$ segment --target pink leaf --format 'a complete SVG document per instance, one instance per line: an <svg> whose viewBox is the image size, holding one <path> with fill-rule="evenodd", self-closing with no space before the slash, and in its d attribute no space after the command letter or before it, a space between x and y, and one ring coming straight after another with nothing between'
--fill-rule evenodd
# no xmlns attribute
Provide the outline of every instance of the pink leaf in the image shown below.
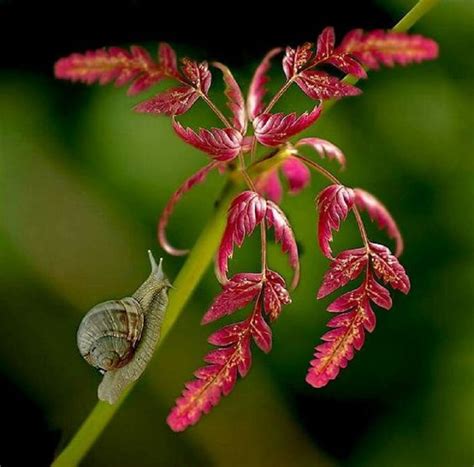
<svg viewBox="0 0 474 467"><path fill-rule="evenodd" d="M307 70L301 72L295 80L298 85L306 95L312 99L321 101L331 99L357 95L361 93L360 89L344 82L338 78L332 76L325 72L317 70Z"/></svg>
<svg viewBox="0 0 474 467"><path fill-rule="evenodd" d="M182 140L207 154L216 160L223 162L227 162L235 158L240 153L242 142L242 135L236 130L232 128L218 129L219 128L204 129L200 129L198 133L190 128L185 128L178 122L174 119L173 126L176 133Z"/></svg>
<svg viewBox="0 0 474 467"><path fill-rule="evenodd" d="M289 156L282 164L282 171L286 178L288 182L289 186L289 192L292 194L296 194L303 190L310 182L310 172L306 165L301 161L295 157Z"/></svg>
<svg viewBox="0 0 474 467"><path fill-rule="evenodd" d="M224 349L218 349L219 355L214 351L207 355L206 360L211 360L217 362L200 369L195 373L196 379L187 384L181 396L176 400L176 404L167 417L167 422L173 431L182 431L198 422L202 415L211 411L214 406L218 404L221 398L229 394L235 385L238 371L243 377L248 371L251 364L250 341L250 333L248 325L246 329L242 328L242 333L232 346Z"/></svg>
<svg viewBox="0 0 474 467"><path fill-rule="evenodd" d="M330 142L326 140L318 138L310 137L308 138L304 138L298 141L295 146L297 147L306 145L311 147L318 152L318 153L323 159L326 155L330 159L336 160L341 166L343 168L345 167L346 161L345 157L342 151L336 146Z"/></svg>
<svg viewBox="0 0 474 467"><path fill-rule="evenodd" d="M271 201L267 201L266 218L269 227L273 227L275 234L275 241L281 244L282 251L289 254L289 261L294 273L292 284L293 289L298 283L300 270L298 250L297 244L291 227L288 220L283 212L276 204Z"/></svg>
<svg viewBox="0 0 474 467"><path fill-rule="evenodd" d="M275 169L269 170L258 177L255 181L255 186L258 192L273 201L277 203L281 201L283 193L283 189L281 183L278 173L278 171L275 167Z"/></svg>
<svg viewBox="0 0 474 467"><path fill-rule="evenodd" d="M257 193L252 191L245 191L236 197L233 201L229 209L227 224L218 252L216 272L219 280L223 283L227 282L228 260L233 255L234 243L241 247L245 237L250 235L254 231L255 227L261 223L265 215L267 208L267 203L265 199Z"/></svg>
<svg viewBox="0 0 474 467"><path fill-rule="evenodd" d="M376 319L370 303L372 301L383 308L388 309L393 305L388 291L375 281L371 273L367 272L366 280L356 289L344 294L329 305L328 311L340 313L337 317L331 319L327 325L333 329L324 334L322 338L324 342L316 347L315 358L311 363L306 380L312 386L318 388L325 386L329 381L336 378L341 368L345 368L354 355L355 351L361 349L365 340L365 331L372 332L375 327ZM357 264L348 277L343 279L344 285L360 273L360 264ZM351 261L351 268L361 257L360 250L354 250L356 259ZM339 272L335 274L340 276Z"/></svg>
<svg viewBox="0 0 474 467"><path fill-rule="evenodd" d="M228 99L228 105L233 115L233 125L236 130L243 134L245 134L247 127L247 119L244 99L240 88L234 77L228 67L218 62L214 62L214 66L220 69L223 74L226 87L225 93Z"/></svg>
<svg viewBox="0 0 474 467"><path fill-rule="evenodd" d="M376 222L380 229L385 229L389 237L395 240L396 244L396 256L400 256L403 251L403 239L399 229L395 221L385 206L374 196L362 189L358 188L354 189L356 205L361 209L366 210L372 220Z"/></svg>
<svg viewBox="0 0 474 467"><path fill-rule="evenodd" d="M248 326L247 320L240 322L227 325L212 334L208 339L208 343L218 346L225 346L229 345L234 344L240 340L242 335L244 334Z"/></svg>
<svg viewBox="0 0 474 467"><path fill-rule="evenodd" d="M367 74L364 68L359 62L352 58L350 54L344 53L337 53L326 59L324 63L330 64L347 74L350 74L358 78L367 78Z"/></svg>
<svg viewBox="0 0 474 467"><path fill-rule="evenodd" d="M335 39L335 35L333 27L326 27L321 33L318 38L317 43L317 47L315 59L318 62L323 61L332 55L334 51Z"/></svg>
<svg viewBox="0 0 474 467"><path fill-rule="evenodd" d="M160 63L168 75L173 76L179 76L179 72L177 66L177 60L176 53L168 43L163 42L159 44L158 54Z"/></svg>
<svg viewBox="0 0 474 467"><path fill-rule="evenodd" d="M252 121L263 112L264 108L263 99L267 91L265 87L266 84L269 80L267 73L271 65L271 59L279 53L281 52L282 48L274 48L266 55L256 70L249 88L247 99L247 109L250 120Z"/></svg>
<svg viewBox="0 0 474 467"><path fill-rule="evenodd" d="M202 324L206 324L227 315L231 314L240 309L246 306L255 299L262 289L262 274L243 273L234 275L223 287L223 291L217 296L212 305L202 319Z"/></svg>
<svg viewBox="0 0 474 467"><path fill-rule="evenodd" d="M180 115L188 111L198 99L199 95L193 87L186 85L174 87L160 93L153 97L138 104L134 109L136 111L142 113L160 114L170 116Z"/></svg>
<svg viewBox="0 0 474 467"><path fill-rule="evenodd" d="M203 62L199 63L193 60L185 58L181 61L183 62L182 71L184 75L187 79L190 85L203 94L207 95L209 89L211 84L212 78L210 71L209 71L207 62Z"/></svg>
<svg viewBox="0 0 474 467"><path fill-rule="evenodd" d="M261 312L261 306L259 301L256 305L256 309L251 320L251 334L255 343L263 352L268 353L271 351L272 345L272 334L271 330L269 326L264 319Z"/></svg>
<svg viewBox="0 0 474 467"><path fill-rule="evenodd" d="M327 271L324 277L323 282L318 292L317 298L320 299L328 295L337 289L344 286L350 281L358 277L367 265L368 255L366 248L359 248L357 249L348 250L339 254L331 263L329 271Z"/></svg>
<svg viewBox="0 0 474 467"><path fill-rule="evenodd" d="M354 202L354 194L353 190L342 185L333 184L327 187L320 193L317 199L317 204L319 212L318 234L319 244L322 251L327 257L331 258L331 252L330 243L332 240L332 230L338 231L341 223L347 216L349 211L352 207Z"/></svg>
<svg viewBox="0 0 474 467"><path fill-rule="evenodd" d="M321 112L321 106L316 106L310 113L306 112L299 116L295 113L288 114L280 113L273 114L269 113L265 113L258 116L253 122L254 128L255 136L260 143L266 146L274 147L284 143L291 137L311 126L318 118Z"/></svg>
<svg viewBox="0 0 474 467"><path fill-rule="evenodd" d="M312 48L313 44L309 42L307 42L300 46L295 49L288 47L286 49L282 64L283 64L283 70L288 80L298 74L309 62L313 54Z"/></svg>
<svg viewBox="0 0 474 467"><path fill-rule="evenodd" d="M403 267L395 256L391 254L390 250L386 247L380 244L370 243L370 252L372 267L376 275L387 283L388 283L395 289L399 290L405 294L409 293L410 287L410 281Z"/></svg>
<svg viewBox="0 0 474 467"><path fill-rule="evenodd" d="M189 250L183 250L175 249L168 241L166 235L166 228L173 210L183 195L196 185L203 182L206 178L209 172L215 168L218 164L214 161L202 168L186 180L172 195L164 209L160 217L158 225L158 235L159 243L166 252L172 255L179 256L187 254Z"/></svg>
<svg viewBox="0 0 474 467"><path fill-rule="evenodd" d="M135 94L162 80L168 74L162 65L154 62L146 50L137 46L132 46L129 51L116 47L91 51L81 54L76 53L57 61L55 65L55 77L90 84L97 82L104 84L114 81L119 86L132 82L129 94Z"/></svg>
<svg viewBox="0 0 474 467"><path fill-rule="evenodd" d="M268 269L265 274L266 279L265 281L263 299L265 313L269 316L271 321L273 321L278 318L282 310L282 306L291 303L291 301L284 279L277 273Z"/></svg>
<svg viewBox="0 0 474 467"><path fill-rule="evenodd" d="M365 33L361 30L355 30L348 33L342 41L337 52L349 53L369 69L378 69L381 64L390 67L396 64L405 65L410 63L433 59L438 56L438 47L435 41L423 37L419 35L411 35L401 32L388 32L381 30L376 30Z"/></svg>

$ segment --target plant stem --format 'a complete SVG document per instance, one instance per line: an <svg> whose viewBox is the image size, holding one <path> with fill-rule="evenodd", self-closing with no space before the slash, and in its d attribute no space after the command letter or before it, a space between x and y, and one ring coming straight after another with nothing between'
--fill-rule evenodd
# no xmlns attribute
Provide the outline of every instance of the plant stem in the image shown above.
<svg viewBox="0 0 474 467"><path fill-rule="evenodd" d="M158 343L157 348L161 345L179 316L184 306L192 294L212 260L221 238L225 225L227 210L230 202L237 192L238 184L234 179L230 179L223 188L218 205L215 212L203 230L195 244L188 258L174 282L169 294L169 303L161 331L161 337ZM117 403L113 405L103 402L98 402L95 407L81 426L64 450L53 463L52 467L71 467L79 464L116 413L134 385L133 383L125 392Z"/></svg>
<svg viewBox="0 0 474 467"><path fill-rule="evenodd" d="M232 128L232 126L229 121L206 94L202 93L200 93L200 94L202 98L207 104L210 108L222 122L227 128Z"/></svg>
<svg viewBox="0 0 474 467"><path fill-rule="evenodd" d="M170 292L168 309L163 324L160 340L157 347L161 345L179 316L188 300L211 262L220 240L225 226L227 207L239 187L232 175L224 188L216 211L203 230L183 267L174 282L174 287ZM104 430L135 385L131 385L116 404L112 405L102 402L98 402L95 407L65 448L52 464L53 467L73 467L78 465ZM402 32L406 31L431 9L440 0L420 0L397 24L392 30ZM231 127L227 119L206 96L204 99L225 125ZM326 110L334 105L335 101L327 101L324 106ZM344 81L352 83L358 82L356 78L349 76ZM267 108L271 108L278 99L279 95ZM279 94L282 95L287 88L283 87Z"/></svg>

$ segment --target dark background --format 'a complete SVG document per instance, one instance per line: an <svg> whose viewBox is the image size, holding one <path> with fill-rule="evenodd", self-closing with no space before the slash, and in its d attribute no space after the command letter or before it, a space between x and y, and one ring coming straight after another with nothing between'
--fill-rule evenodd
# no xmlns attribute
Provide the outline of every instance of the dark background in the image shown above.
<svg viewBox="0 0 474 467"><path fill-rule="evenodd" d="M378 312L378 328L348 369L324 390L313 390L304 383L305 368L328 318L324 305L313 298L326 264L314 246L313 197L322 184L319 179L297 200L288 198L283 205L294 225L302 247L303 282L274 330L274 349L269 357L254 352L253 370L213 412L185 434L172 434L164 423L167 411L207 349L205 340L211 329L199 327L199 319L218 287L210 270L162 351L155 372L139 385L88 457L84 465L248 466L285 465L443 466L470 465L473 461L474 423L472 357L472 168L472 2L443 2L413 29L439 41L442 57L436 62L374 73L362 85L364 96L340 104L311 131L334 142L344 149L350 163L343 179L376 192L392 210L406 235L407 250L403 258L414 284L409 297L397 296L391 313ZM227 63L246 84L260 57L271 47L313 40L326 25L334 25L339 38L351 28L390 28L413 5L411 1L293 2L279 6L247 2L186 6L168 2L43 2L0 1L0 398L5 429L0 442L0 466L46 465L93 406L98 376L82 362L75 348L75 332L82 313L99 300L126 295L146 274L145 250L154 243L154 221L171 191L204 160L173 137L167 121L140 118L129 111L132 103L122 90L87 88L53 80L53 61L64 55L110 45L143 44L152 50L156 41L169 41L180 54ZM191 245L211 208L221 180L213 179L184 202L170 228L178 244ZM285 109L308 105L300 94L290 92ZM357 236L350 229L338 237L338 246L353 246ZM254 254L251 244L238 257L243 267L252 267ZM183 260L166 257L170 276L174 278ZM196 122L205 127L208 116L205 110L195 112ZM273 81L278 82L280 70L275 62Z"/></svg>

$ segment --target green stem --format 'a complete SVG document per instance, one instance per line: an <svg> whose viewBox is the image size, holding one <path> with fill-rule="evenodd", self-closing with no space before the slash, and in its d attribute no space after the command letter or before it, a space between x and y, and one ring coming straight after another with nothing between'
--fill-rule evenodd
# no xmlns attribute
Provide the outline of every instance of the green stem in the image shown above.
<svg viewBox="0 0 474 467"><path fill-rule="evenodd" d="M162 335L157 347L164 341L202 277L211 262L220 240L225 226L227 208L231 200L236 193L238 185L233 178L230 178L222 193L218 207L202 232L183 267L174 282L174 288L170 291L169 304L162 329ZM99 401L66 447L51 465L55 467L72 467L78 465L104 430L135 385L131 385L116 404L112 405ZM400 32L406 31L431 9L440 0L419 0L415 6L411 9L393 29ZM354 84L359 80L349 75L344 81ZM335 101L327 101L324 106L326 110L334 105Z"/></svg>
<svg viewBox="0 0 474 467"><path fill-rule="evenodd" d="M211 262L220 241L225 226L227 210L230 202L237 192L239 184L233 180L228 180L221 194L219 203L213 215L201 233L186 261L175 280L169 294L169 303L161 331L161 338L158 343L157 348L162 344ZM53 467L70 467L78 465L104 430L135 385L133 383L124 393L118 402L113 405L103 402L98 402L92 411L63 451L52 464Z"/></svg>

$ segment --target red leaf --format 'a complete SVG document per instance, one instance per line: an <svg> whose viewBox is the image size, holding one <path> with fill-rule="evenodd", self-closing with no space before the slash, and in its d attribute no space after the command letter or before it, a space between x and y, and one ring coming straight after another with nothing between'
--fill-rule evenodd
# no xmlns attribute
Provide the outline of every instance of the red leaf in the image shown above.
<svg viewBox="0 0 474 467"><path fill-rule="evenodd" d="M183 431L188 427L195 424L204 413L209 413L214 406L218 404L222 396L228 395L235 385L238 371L243 377L248 371L251 364L250 341L250 333L247 326L246 330L242 329L242 334L232 346L227 348L211 352L205 359L217 362L207 366L194 373L197 379L187 383L182 395L177 399L175 407L171 411L167 418L167 422L173 431Z"/></svg>
<svg viewBox="0 0 474 467"><path fill-rule="evenodd" d="M312 386L318 388L325 386L329 381L336 378L341 368L345 368L354 355L355 351L361 349L365 340L365 331L371 332L375 329L376 318L369 301L371 301L384 308L389 309L392 303L389 293L386 289L375 281L372 275L369 271L365 281L356 289L344 294L329 305L328 311L342 313L329 321L328 326L334 328L322 336L324 343L317 346L315 350L315 359L311 361L306 380ZM348 280L344 279L344 285L360 273L359 266L356 266L355 273L353 269ZM352 250L357 252L356 257L361 258L359 250ZM367 260L365 251L365 262Z"/></svg>
<svg viewBox="0 0 474 467"><path fill-rule="evenodd" d="M160 114L170 116L180 115L188 111L199 98L199 94L190 86L184 85L182 86L174 87L160 93L153 97L138 104L134 109L136 111L142 113Z"/></svg>
<svg viewBox="0 0 474 467"><path fill-rule="evenodd" d="M250 120L252 121L263 112L264 108L263 99L267 91L265 87L266 84L269 80L267 73L271 65L271 59L279 53L281 52L282 48L274 48L266 55L256 70L251 82L247 98L247 109Z"/></svg>
<svg viewBox="0 0 474 467"><path fill-rule="evenodd" d="M234 77L228 67L218 62L214 62L214 66L221 70L223 74L226 87L225 93L228 99L228 105L233 115L233 125L236 130L243 134L245 134L247 127L247 119L244 99L240 88Z"/></svg>
<svg viewBox="0 0 474 467"><path fill-rule="evenodd" d="M396 64L405 65L410 63L433 59L438 56L438 47L435 41L423 37L419 35L410 35L406 33L378 30L365 33L361 30L355 30L348 33L342 41L338 49L339 52L349 53L369 69L378 69L381 64L390 67Z"/></svg>
<svg viewBox="0 0 474 467"><path fill-rule="evenodd" d="M128 93L132 95L142 91L166 77L176 77L165 65L162 61L155 63L145 49L133 45L129 51L116 47L87 52L83 54L73 54L57 61L55 65L55 74L57 78L68 79L74 81L80 81L87 84L98 82L103 85L113 81L119 86L132 82Z"/></svg>
<svg viewBox="0 0 474 467"><path fill-rule="evenodd" d="M228 280L226 276L228 269L228 259L233 256L234 243L241 247L245 237L250 235L254 230L257 225L261 223L265 215L267 208L267 203L265 199L257 193L252 191L245 191L236 197L233 201L229 209L227 224L218 252L216 273L220 282L224 283Z"/></svg>
<svg viewBox="0 0 474 467"><path fill-rule="evenodd" d="M393 288L399 290L405 294L409 293L410 287L410 281L403 267L395 256L391 254L390 250L386 247L380 244L370 243L370 254L372 267L377 277L383 279L385 283L389 283Z"/></svg>
<svg viewBox="0 0 474 467"><path fill-rule="evenodd" d="M318 233L319 244L322 251L327 257L331 258L331 252L330 243L332 240L332 230L338 231L341 223L347 216L349 211L352 207L354 202L354 194L353 190L342 185L333 184L327 187L320 193L317 199L317 204L319 212Z"/></svg>
<svg viewBox="0 0 474 467"><path fill-rule="evenodd" d="M232 128L218 129L219 128L201 129L196 133L192 128L185 128L177 121L173 119L173 127L176 133L182 140L207 154L213 158L221 162L227 162L235 158L240 153L242 142L242 135L236 130Z"/></svg>
<svg viewBox="0 0 474 467"><path fill-rule="evenodd" d="M271 330L269 326L264 319L261 313L261 306L260 302L257 302L255 311L251 320L251 334L255 343L263 352L268 353L271 351L272 345L272 334Z"/></svg>
<svg viewBox="0 0 474 467"><path fill-rule="evenodd" d="M316 55L312 63L313 66L324 63L329 63L345 73L351 74L359 78L365 78L367 75L363 67L347 53L337 52L334 50L335 40L335 35L332 27L327 27L322 32L318 38Z"/></svg>
<svg viewBox="0 0 474 467"><path fill-rule="evenodd" d="M306 165L301 161L295 157L289 156L282 164L281 169L284 175L288 182L289 186L289 194L296 194L303 190L310 182L310 172Z"/></svg>
<svg viewBox="0 0 474 467"><path fill-rule="evenodd" d="M223 290L216 298L211 306L202 319L202 324L206 324L227 315L231 314L240 309L246 306L255 299L262 289L262 274L243 273L234 275L223 287Z"/></svg>
<svg viewBox="0 0 474 467"><path fill-rule="evenodd" d="M313 54L312 48L313 44L309 42L307 42L300 46L295 49L288 47L286 49L285 55L282 62L285 75L289 79L293 77L297 74L307 65L311 58Z"/></svg>
<svg viewBox="0 0 474 467"><path fill-rule="evenodd" d="M180 256L187 254L189 250L185 250L175 249L168 241L166 235L166 228L172 213L176 205L184 194L186 193L197 184L202 183L206 178L209 172L219 165L214 161L202 168L186 180L172 195L164 209L160 217L158 225L158 235L159 243L166 252L172 255Z"/></svg>
<svg viewBox="0 0 474 467"><path fill-rule="evenodd" d="M404 244L400 231L395 221L385 206L375 197L371 194L359 188L354 188L355 200L355 204L361 209L366 210L372 220L377 223L380 229L385 229L389 237L395 240L396 244L396 256L400 256L403 251Z"/></svg>
<svg viewBox="0 0 474 467"><path fill-rule="evenodd" d="M324 63L330 64L347 74L350 74L358 78L367 78L367 74L364 68L359 62L352 58L350 54L344 53L337 53L326 59Z"/></svg>
<svg viewBox="0 0 474 467"><path fill-rule="evenodd" d="M312 99L321 101L336 98L340 98L348 96L354 96L361 93L360 89L344 82L338 78L332 76L325 72L317 70L307 70L301 72L295 80L295 81L305 94Z"/></svg>
<svg viewBox="0 0 474 467"><path fill-rule="evenodd" d="M291 227L288 220L283 212L276 204L271 201L267 201L266 218L269 227L273 227L275 234L275 241L281 244L282 252L288 253L290 264L294 272L294 275L292 283L292 288L296 287L299 280L300 268L297 244Z"/></svg>
<svg viewBox="0 0 474 467"><path fill-rule="evenodd" d="M197 379L186 384L186 388L167 418L168 425L175 431L182 431L199 420L203 413L207 413L220 401L221 397L229 394L233 388L237 379L237 372L243 377L249 372L252 360L250 348L250 341L252 337L258 347L265 352L270 352L272 343L272 334L270 328L263 318L261 311L262 304L259 294L251 315L244 321L226 326L210 336L209 343L223 347L212 351L204 358L209 365L199 369L194 374Z"/></svg>
<svg viewBox="0 0 474 467"><path fill-rule="evenodd" d="M184 75L192 86L197 90L203 94L207 95L209 89L211 84L212 78L210 71L209 71L207 62L203 62L199 63L193 60L185 58L181 61L183 62L182 71Z"/></svg>
<svg viewBox="0 0 474 467"><path fill-rule="evenodd" d="M281 312L282 306L291 303L291 300L288 292L286 289L286 285L284 279L277 273L267 269L265 276L266 278L264 288L263 300L265 313L269 316L271 321L277 319Z"/></svg>
<svg viewBox="0 0 474 467"><path fill-rule="evenodd" d="M317 43L317 48L316 52L315 61L319 62L323 61L332 55L334 51L335 39L335 35L333 27L326 27L321 33L318 38Z"/></svg>
<svg viewBox="0 0 474 467"><path fill-rule="evenodd" d="M310 113L306 112L299 116L294 112L290 114L278 113L274 114L268 113L261 114L253 121L255 136L260 143L266 146L274 147L284 143L291 137L304 130L314 123L320 115L322 108L317 105Z"/></svg>
<svg viewBox="0 0 474 467"><path fill-rule="evenodd" d="M298 141L295 146L297 147L306 145L311 147L318 152L323 159L326 155L330 160L335 159L341 166L343 168L345 167L346 161L345 157L342 151L336 146L330 142L326 140L318 138L311 137L309 138L304 138Z"/></svg>
<svg viewBox="0 0 474 467"><path fill-rule="evenodd" d="M208 339L208 343L218 346L225 346L234 344L240 340L242 335L243 335L248 327L247 321L243 321L241 322L235 323L225 326L212 334Z"/></svg>
<svg viewBox="0 0 474 467"><path fill-rule="evenodd" d="M360 248L356 249L348 250L339 254L331 263L329 271L327 271L324 277L323 282L317 294L317 298L320 299L328 295L337 289L344 286L350 281L358 277L366 266L368 259L368 253L366 248Z"/></svg>
<svg viewBox="0 0 474 467"><path fill-rule="evenodd" d="M162 42L159 46L158 54L160 63L163 67L167 74L171 76L179 76L179 73L177 65L177 59L175 51L171 47L168 43Z"/></svg>

